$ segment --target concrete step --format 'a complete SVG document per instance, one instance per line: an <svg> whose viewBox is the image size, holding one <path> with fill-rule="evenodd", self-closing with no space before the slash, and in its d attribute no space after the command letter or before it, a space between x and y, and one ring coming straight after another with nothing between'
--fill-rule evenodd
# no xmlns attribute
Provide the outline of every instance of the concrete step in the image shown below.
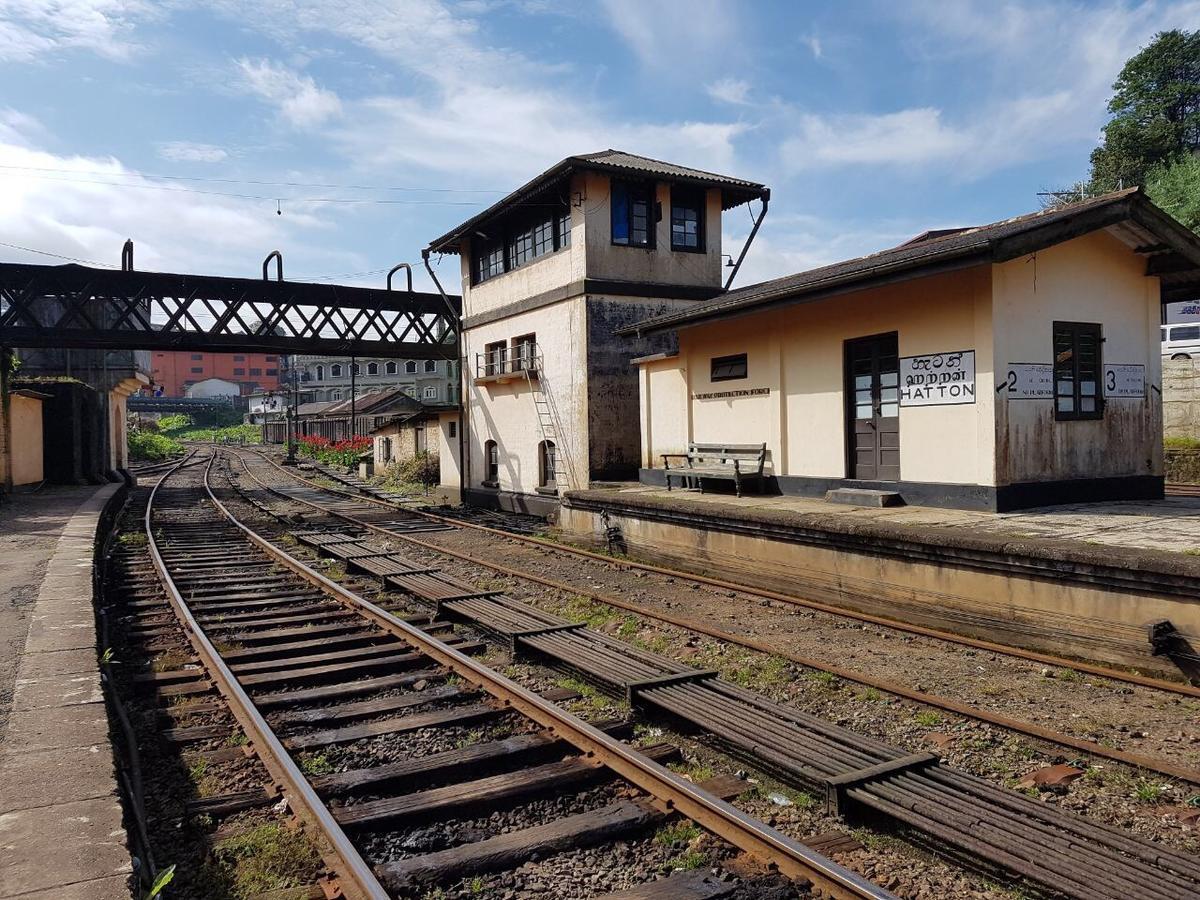
<svg viewBox="0 0 1200 900"><path fill-rule="evenodd" d="M899 492L856 488L840 488L828 491L824 497L827 502L858 506L880 508L905 505L905 501Z"/></svg>

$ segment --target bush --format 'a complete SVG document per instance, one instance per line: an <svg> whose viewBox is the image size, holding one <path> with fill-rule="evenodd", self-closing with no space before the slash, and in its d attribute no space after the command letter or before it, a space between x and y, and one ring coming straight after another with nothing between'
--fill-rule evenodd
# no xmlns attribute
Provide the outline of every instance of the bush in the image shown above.
<svg viewBox="0 0 1200 900"><path fill-rule="evenodd" d="M299 455L315 459L328 465L347 467L355 465L360 457L371 449L373 441L370 437L363 436L336 442L332 442L320 436L297 437Z"/></svg>
<svg viewBox="0 0 1200 900"><path fill-rule="evenodd" d="M157 424L160 431L165 432L184 430L192 425L192 420L187 414L173 414L160 417Z"/></svg>
<svg viewBox="0 0 1200 900"><path fill-rule="evenodd" d="M172 432L172 437L184 441L216 442L231 443L261 443L261 426L244 424L217 428L197 426L183 431Z"/></svg>
<svg viewBox="0 0 1200 900"><path fill-rule="evenodd" d="M178 441L164 435L138 429L133 429L128 432L127 439L127 445L130 459L141 461L162 461L184 452Z"/></svg>
<svg viewBox="0 0 1200 900"><path fill-rule="evenodd" d="M439 459L431 456L427 451L422 451L409 460L398 462L391 467L388 474L390 479L406 483L437 484L440 480L440 470Z"/></svg>

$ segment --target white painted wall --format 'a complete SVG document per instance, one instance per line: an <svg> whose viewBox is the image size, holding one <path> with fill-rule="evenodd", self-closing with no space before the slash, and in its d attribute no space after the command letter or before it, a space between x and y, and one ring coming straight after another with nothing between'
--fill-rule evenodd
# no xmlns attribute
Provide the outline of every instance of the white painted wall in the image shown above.
<svg viewBox="0 0 1200 900"><path fill-rule="evenodd" d="M990 301L986 267L975 268L807 304L800 304L686 329L679 333L680 356L645 366L642 394L649 394L649 415L642 407L644 459L661 468L661 452L680 452L690 442L768 443L769 467L774 474L832 478L846 478L843 354L845 341L896 330L901 356L975 348L977 385L986 387L992 380ZM906 407L900 409L901 476L904 480L993 485L993 398L990 390L979 389L975 405ZM745 352L748 357L748 378L714 383L710 381L711 358ZM696 400L695 394L766 388L766 395Z"/></svg>
<svg viewBox="0 0 1200 900"><path fill-rule="evenodd" d="M538 486L538 445L543 439L532 391L523 377L515 376L506 383L475 383L476 354L483 353L485 344L534 332L542 353L544 369L538 383L557 413L559 458L568 462L568 480L573 488L587 486L587 411L585 359L586 345L585 300L580 297L471 329L464 336L464 345L471 370L468 380L469 487L480 487L485 474L484 443L491 438L497 441L499 452L499 489L532 494Z"/></svg>
<svg viewBox="0 0 1200 900"><path fill-rule="evenodd" d="M1145 260L1107 232L1098 232L993 267L993 287L996 311L996 357L1005 368L1009 362L1053 362L1052 323L1057 320L1102 324L1102 362L1146 365L1147 388L1143 400L1107 398L1102 420L1055 421L1053 400L999 400L996 420L999 484L1067 478L1162 475L1161 371L1159 279L1145 276Z"/></svg>

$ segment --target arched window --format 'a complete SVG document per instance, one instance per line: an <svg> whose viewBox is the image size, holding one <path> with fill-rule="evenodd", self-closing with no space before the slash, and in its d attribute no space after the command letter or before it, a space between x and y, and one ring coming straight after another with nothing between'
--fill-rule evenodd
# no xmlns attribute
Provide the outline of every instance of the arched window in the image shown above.
<svg viewBox="0 0 1200 900"><path fill-rule="evenodd" d="M341 391L333 391L330 395L331 401L339 401L342 399L342 395Z"/></svg>
<svg viewBox="0 0 1200 900"><path fill-rule="evenodd" d="M377 376L379 373L379 368L378 363L374 362L367 363L367 374L371 376Z"/></svg>
<svg viewBox="0 0 1200 900"><path fill-rule="evenodd" d="M398 372L398 367L396 361L390 361L385 364L385 371L387 375L396 375Z"/></svg>
<svg viewBox="0 0 1200 900"><path fill-rule="evenodd" d="M355 377L361 374L360 366L356 363L352 363L350 367L351 372Z"/></svg>
<svg viewBox="0 0 1200 900"><path fill-rule="evenodd" d="M492 440L488 440L485 444L485 482L495 485L498 483L498 447L496 441Z"/></svg>
<svg viewBox="0 0 1200 900"><path fill-rule="evenodd" d="M322 365L317 365L315 372L316 372L315 377L317 381L323 381L325 377L325 367Z"/></svg>
<svg viewBox="0 0 1200 900"><path fill-rule="evenodd" d="M426 360L424 364L424 371L427 373L436 373L437 369L437 364L435 360Z"/></svg>
<svg viewBox="0 0 1200 900"><path fill-rule="evenodd" d="M342 376L342 365L338 364L331 365L331 377L338 378Z"/></svg>
<svg viewBox="0 0 1200 900"><path fill-rule="evenodd" d="M539 483L541 487L552 488L557 488L556 471L556 447L552 441L541 441L539 445Z"/></svg>
<svg viewBox="0 0 1200 900"><path fill-rule="evenodd" d="M410 360L405 363L405 372L409 374L415 374L417 371L417 366L416 362Z"/></svg>

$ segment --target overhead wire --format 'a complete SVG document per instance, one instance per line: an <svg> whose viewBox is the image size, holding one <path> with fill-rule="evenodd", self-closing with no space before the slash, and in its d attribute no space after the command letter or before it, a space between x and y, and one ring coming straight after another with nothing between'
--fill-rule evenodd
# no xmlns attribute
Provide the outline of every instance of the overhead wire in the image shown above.
<svg viewBox="0 0 1200 900"><path fill-rule="evenodd" d="M111 172L67 169L63 168L8 165L0 165L0 170L86 175L106 177L147 178L154 179L280 187L298 187L426 193L509 193L500 189L478 189L345 184L316 182L262 180L133 172Z"/></svg>
<svg viewBox="0 0 1200 900"><path fill-rule="evenodd" d="M26 175L22 176L68 183L101 185L132 189L142 189L176 193L183 193L267 202L277 202L284 200L295 203L330 204L428 205L479 206L483 201L473 200L402 199L395 198L281 197L274 196L141 183L124 183L104 180L58 177L48 174ZM14 177L17 173L10 171L0 171L0 175Z"/></svg>

